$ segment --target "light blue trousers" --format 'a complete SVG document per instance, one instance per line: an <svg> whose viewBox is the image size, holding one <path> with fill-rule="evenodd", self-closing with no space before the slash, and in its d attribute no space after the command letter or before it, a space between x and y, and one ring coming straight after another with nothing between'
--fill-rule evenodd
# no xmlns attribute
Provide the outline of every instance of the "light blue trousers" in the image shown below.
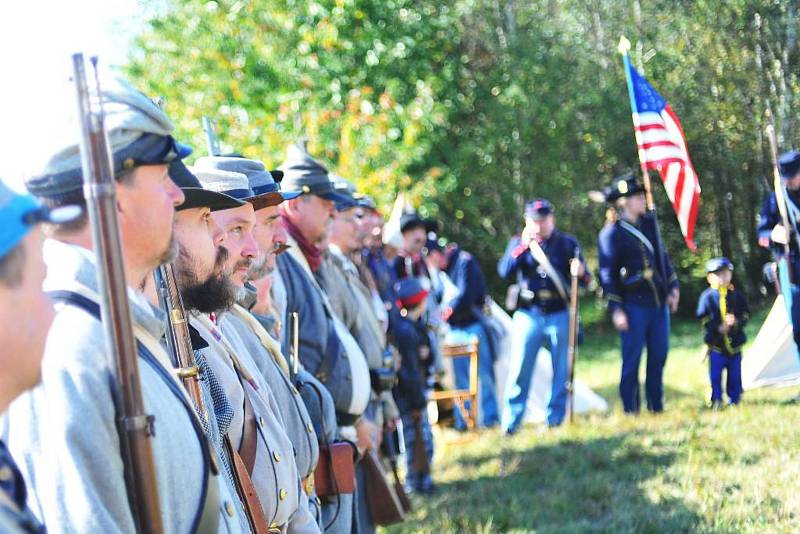
<svg viewBox="0 0 800 534"><path fill-rule="evenodd" d="M464 327L451 326L451 338L470 340L474 337L478 338L479 343L478 370L478 379L480 395L480 407L479 414L480 424L485 427L490 427L499 423L499 416L497 403L494 371L488 337L482 324L477 321ZM456 389L469 389L469 372L470 360L468 356L453 358L453 366ZM459 409L455 409L456 429L466 429L466 423ZM467 401L464 406L469 410L471 402Z"/></svg>
<svg viewBox="0 0 800 534"><path fill-rule="evenodd" d="M530 309L519 309L513 315L509 372L505 388L502 427L507 432L515 432L523 421L528 398L531 379L539 350L544 345L550 350L553 370L553 378L550 397L548 402L547 425L556 426L562 423L565 414L567 395L568 364L567 360L569 317L567 310L546 314L534 307Z"/></svg>

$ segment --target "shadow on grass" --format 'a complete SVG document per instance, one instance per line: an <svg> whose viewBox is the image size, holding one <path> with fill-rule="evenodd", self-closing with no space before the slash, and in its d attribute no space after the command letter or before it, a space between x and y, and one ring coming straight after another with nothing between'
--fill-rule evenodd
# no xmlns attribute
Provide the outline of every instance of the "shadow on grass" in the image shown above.
<svg viewBox="0 0 800 534"><path fill-rule="evenodd" d="M645 493L644 483L663 472L674 460L674 454L645 448L621 435L582 441L568 441L521 451L508 449L484 456L468 456L457 462L465 475L475 471L486 472L487 463L501 462L497 476L481 476L440 485L440 493L422 503L418 501L420 509L413 521L400 525L397 531L426 532L535 530L539 532L666 532L691 531L701 519L677 497L661 495L655 503Z"/></svg>
<svg viewBox="0 0 800 534"><path fill-rule="evenodd" d="M664 406L666 411L676 407L679 403L683 403L687 399L696 397L697 402L699 405L703 403L703 399L695 394L689 393L684 390L671 387L665 383L664 388ZM616 410L622 410L622 403L619 394L619 383L613 382L594 387L594 391L609 403L609 412ZM644 387L644 383L640 383L640 391L641 411L646 413L647 409Z"/></svg>

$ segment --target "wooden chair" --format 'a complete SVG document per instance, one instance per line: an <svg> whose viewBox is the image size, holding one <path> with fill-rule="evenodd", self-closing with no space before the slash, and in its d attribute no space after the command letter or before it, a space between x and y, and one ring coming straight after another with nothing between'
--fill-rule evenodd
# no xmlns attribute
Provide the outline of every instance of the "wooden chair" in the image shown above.
<svg viewBox="0 0 800 534"><path fill-rule="evenodd" d="M478 364L479 342L477 337L467 344L449 345L444 345L440 348L442 356L448 358L462 357L466 356L470 358L469 375L469 389L458 389L435 391L430 394L429 400L433 401L446 400L452 400L466 422L469 429L473 429L477 426L478 416ZM466 401L470 401L470 409L466 409Z"/></svg>

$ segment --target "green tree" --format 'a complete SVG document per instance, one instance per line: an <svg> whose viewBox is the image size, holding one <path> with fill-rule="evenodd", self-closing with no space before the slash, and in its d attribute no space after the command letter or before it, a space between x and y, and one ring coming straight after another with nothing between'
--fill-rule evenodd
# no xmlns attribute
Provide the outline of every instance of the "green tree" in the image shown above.
<svg viewBox="0 0 800 534"><path fill-rule="evenodd" d="M478 256L497 295L504 285L493 275L495 262L509 236L520 228L522 202L534 196L554 200L560 227L576 235L592 258L605 207L591 203L586 196L623 171L639 169L624 76L616 44L623 32L634 42L633 59L680 117L703 191L696 236L701 252L688 252L659 179L653 174L664 240L684 284L684 308L688 311L704 286L702 265L711 255L726 254L737 264L737 281L755 296L760 288L760 265L769 255L755 246L755 221L762 199L770 189L771 167L763 134L768 109L776 122L783 148L800 142L792 109L799 91L795 4L770 0L697 0L692 2L616 0L592 4L575 0L315 0L221 0L217 1L173 0L147 24L126 71L151 93L166 96L166 109L177 121L180 135L203 147L200 117L208 113L219 119L224 145L277 166L287 145L302 135L308 138L310 151L386 205L403 189L423 214L444 220L444 233Z"/></svg>

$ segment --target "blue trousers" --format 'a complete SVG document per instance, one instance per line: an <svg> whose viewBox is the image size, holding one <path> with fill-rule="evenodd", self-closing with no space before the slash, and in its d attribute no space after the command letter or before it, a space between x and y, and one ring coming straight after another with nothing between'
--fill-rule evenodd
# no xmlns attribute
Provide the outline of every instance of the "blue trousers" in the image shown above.
<svg viewBox="0 0 800 534"><path fill-rule="evenodd" d="M479 321L464 327L451 327L449 338L467 341L477 336L479 343L478 370L478 379L480 395L480 408L479 412L480 424L484 426L493 426L499 423L499 416L496 395L496 389L492 355L490 351L488 337L483 326ZM469 371L470 357L453 358L453 365L456 389L469 389ZM455 409L456 428L465 430L466 424L460 410ZM470 402L466 402L466 408L470 409Z"/></svg>
<svg viewBox="0 0 800 534"><path fill-rule="evenodd" d="M410 413L401 414L403 442L404 442L407 472L406 475L406 486L414 490L423 492L428 490L434 485L430 474L419 473L415 470L414 466L416 430L412 417ZM421 429L429 466L432 467L434 448L432 430L425 410L422 410L420 427Z"/></svg>
<svg viewBox="0 0 800 534"><path fill-rule="evenodd" d="M716 351L711 351L709 355L709 375L712 388L711 402L722 402L722 373L724 368L727 372L726 381L726 390L730 404L738 404L741 397L742 390L741 373L741 353L732 356L724 355Z"/></svg>
<svg viewBox="0 0 800 534"><path fill-rule="evenodd" d="M663 370L669 348L670 317L668 308L665 304L658 308L646 307L630 304L622 304L628 319L629 331L621 333L622 349L622 366L619 390L625 413L639 413L640 406L639 366L643 348L647 346L645 393L648 411L663 412Z"/></svg>
<svg viewBox="0 0 800 534"><path fill-rule="evenodd" d="M546 314L534 307L530 309L520 309L515 312L512 319L511 348L509 371L504 394L504 405L502 417L502 427L507 432L515 432L523 421L528 398L530 385L537 355L543 344L549 347L552 360L553 378L548 406L547 419L548 426L556 426L562 423L565 414L567 397L566 385L568 370L567 354L568 346L569 315L567 310Z"/></svg>

